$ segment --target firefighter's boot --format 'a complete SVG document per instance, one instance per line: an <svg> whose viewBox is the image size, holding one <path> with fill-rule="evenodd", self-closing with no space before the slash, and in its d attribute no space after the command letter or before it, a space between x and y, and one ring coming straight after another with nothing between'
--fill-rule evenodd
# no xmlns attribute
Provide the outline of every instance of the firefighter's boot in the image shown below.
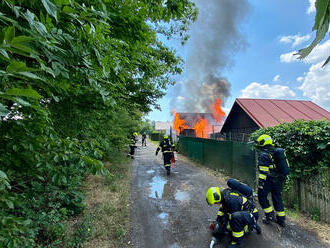
<svg viewBox="0 0 330 248"><path fill-rule="evenodd" d="M266 224L270 224L272 222L276 222L276 217L274 211L273 211L269 213L267 213L265 214L265 218L263 219L263 223Z"/></svg>
<svg viewBox="0 0 330 248"><path fill-rule="evenodd" d="M285 217L279 216L277 216L276 221L277 224L284 228L286 226L285 221Z"/></svg>

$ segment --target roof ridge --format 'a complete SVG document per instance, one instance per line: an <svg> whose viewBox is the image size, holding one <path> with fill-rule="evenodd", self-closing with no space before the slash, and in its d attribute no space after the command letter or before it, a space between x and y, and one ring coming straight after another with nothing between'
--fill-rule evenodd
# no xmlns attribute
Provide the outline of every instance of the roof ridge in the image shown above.
<svg viewBox="0 0 330 248"><path fill-rule="evenodd" d="M267 98L237 98L235 99L246 100L263 100L270 101L268 100L279 101L291 101L306 102L313 102L310 100L304 100L288 99L281 99L271 98L273 99Z"/></svg>
<svg viewBox="0 0 330 248"><path fill-rule="evenodd" d="M264 127L260 121L256 118L254 116L244 105L245 104L241 104L239 101L239 99L238 97L235 101L238 105L240 107L244 110L253 121L255 121L255 122L258 126L262 128Z"/></svg>

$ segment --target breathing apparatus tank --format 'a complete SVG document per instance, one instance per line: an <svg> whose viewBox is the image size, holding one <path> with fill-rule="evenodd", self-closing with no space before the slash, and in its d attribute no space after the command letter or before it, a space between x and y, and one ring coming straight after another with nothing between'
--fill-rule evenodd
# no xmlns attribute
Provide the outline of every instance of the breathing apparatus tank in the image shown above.
<svg viewBox="0 0 330 248"><path fill-rule="evenodd" d="M227 185L232 189L237 191L248 198L253 196L253 192L252 188L247 185L240 182L235 179L231 178L227 181Z"/></svg>

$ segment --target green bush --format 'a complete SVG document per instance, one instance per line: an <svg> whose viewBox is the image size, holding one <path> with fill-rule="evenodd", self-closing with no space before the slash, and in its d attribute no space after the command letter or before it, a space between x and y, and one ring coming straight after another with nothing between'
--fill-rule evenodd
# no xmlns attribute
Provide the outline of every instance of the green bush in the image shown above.
<svg viewBox="0 0 330 248"><path fill-rule="evenodd" d="M267 134L271 136L276 146L284 148L290 165L290 171L291 169L290 177L302 179L309 176L320 173L325 169L330 168L330 124L328 120L312 121L308 121L298 120L292 123L284 123L274 127L265 128L255 131L250 137L251 140L255 140L262 134Z"/></svg>

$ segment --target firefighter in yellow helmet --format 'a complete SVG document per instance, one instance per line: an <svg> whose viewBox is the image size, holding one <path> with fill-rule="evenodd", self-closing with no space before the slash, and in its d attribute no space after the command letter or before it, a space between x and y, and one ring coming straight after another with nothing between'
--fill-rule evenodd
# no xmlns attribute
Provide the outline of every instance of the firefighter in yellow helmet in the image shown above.
<svg viewBox="0 0 330 248"><path fill-rule="evenodd" d="M229 188L222 190L218 187L212 187L207 190L206 195L206 200L209 205L213 205L216 204L220 205L216 220L210 227L213 231L213 236L217 239L221 238L226 232L231 232L231 242L228 248L234 248L239 247L245 233L253 231L255 229L259 235L262 229L257 225L258 216L258 212L253 201L252 194L248 197L243 195L237 190Z"/></svg>
<svg viewBox="0 0 330 248"><path fill-rule="evenodd" d="M160 143L156 151L155 155L157 156L159 151L161 150L163 154L164 164L165 168L167 172L167 175L170 175L172 161L174 154L173 155L174 147L174 146L169 139L170 138L166 135L164 135L163 139Z"/></svg>
<svg viewBox="0 0 330 248"><path fill-rule="evenodd" d="M284 182L286 177L289 173L289 166L284 150L281 148L275 148L272 139L269 135L263 134L256 139L257 146L260 150L258 157L258 167L259 171L258 186L258 198L259 202L265 213L264 223L269 224L271 220L277 223L282 227L285 227L285 214L284 207L282 199L282 190ZM272 200L274 207L270 204L267 197L270 192L272 196ZM276 210L276 216L274 215Z"/></svg>
<svg viewBox="0 0 330 248"><path fill-rule="evenodd" d="M130 140L130 146L129 144L130 149L129 156L133 159L134 157L136 145L136 143L138 139L138 134L139 133L135 132L131 135Z"/></svg>

